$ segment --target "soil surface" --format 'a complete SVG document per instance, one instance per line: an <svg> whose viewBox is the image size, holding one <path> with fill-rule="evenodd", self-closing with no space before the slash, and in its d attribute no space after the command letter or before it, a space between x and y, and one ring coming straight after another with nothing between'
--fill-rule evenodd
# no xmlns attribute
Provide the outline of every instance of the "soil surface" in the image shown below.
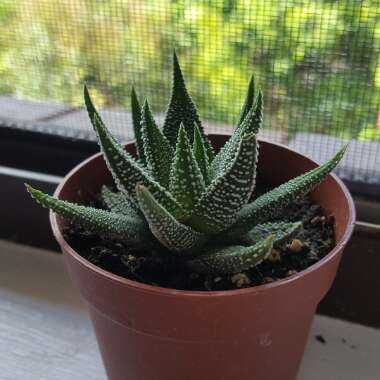
<svg viewBox="0 0 380 380"><path fill-rule="evenodd" d="M290 206L275 220L288 221L303 221L303 227L291 240L277 247L267 260L250 270L235 274L224 276L204 276L190 271L180 262L171 260L169 256L135 249L126 243L114 240L104 236L100 236L79 226L72 224L65 228L64 235L69 244L82 256L99 267L122 277L148 284L164 287L185 290L209 291L214 290L226 290L249 287L270 283L293 275L307 268L321 259L334 247L333 221L326 218L318 205L311 202L307 197L295 202ZM97 207L104 207L98 199L91 203Z"/></svg>

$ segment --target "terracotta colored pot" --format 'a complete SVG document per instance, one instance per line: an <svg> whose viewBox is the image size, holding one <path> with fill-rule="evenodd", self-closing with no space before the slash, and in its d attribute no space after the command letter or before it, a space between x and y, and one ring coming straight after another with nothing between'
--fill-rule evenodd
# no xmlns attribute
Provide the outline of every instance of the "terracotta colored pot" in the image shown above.
<svg viewBox="0 0 380 380"><path fill-rule="evenodd" d="M119 277L101 269L85 260L69 246L62 236L61 229L63 221L51 214L51 221L54 233L63 251L72 280L79 289L87 303L108 376L112 380L295 380L312 320L317 306L332 284L345 246L352 232L355 214L352 198L343 183L334 175L330 175L311 195L323 207L325 214L335 216L335 227L336 247L323 259L306 270L289 278L266 285L240 290L208 292L182 291L150 286ZM279 184L316 166L313 161L283 146L261 141L259 165L259 175L274 184ZM81 164L68 174L54 194L62 199L76 201L91 193L97 193L103 183L110 183L111 179L101 155L97 154ZM228 138L224 135L211 135L214 144L218 149ZM134 145L128 144L126 149L134 154Z"/></svg>

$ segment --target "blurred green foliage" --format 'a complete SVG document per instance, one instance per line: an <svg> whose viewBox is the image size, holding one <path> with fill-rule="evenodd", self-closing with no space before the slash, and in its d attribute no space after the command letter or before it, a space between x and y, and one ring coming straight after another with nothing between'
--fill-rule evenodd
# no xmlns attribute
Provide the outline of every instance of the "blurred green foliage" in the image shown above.
<svg viewBox="0 0 380 380"><path fill-rule="evenodd" d="M82 105L82 83L90 83L96 101L99 105L129 107L130 86L134 82L141 96L149 97L156 111L162 111L166 106L170 85L171 57L172 49L177 48L191 92L204 119L226 123L235 123L250 75L253 71L257 81L264 90L266 111L265 126L283 130L290 134L300 130L327 133L349 138L378 139L380 135L376 127L380 101L380 0L347 0L341 1L303 0L109 0L1 0L0 5L0 93L13 93L22 98L43 99Z"/></svg>

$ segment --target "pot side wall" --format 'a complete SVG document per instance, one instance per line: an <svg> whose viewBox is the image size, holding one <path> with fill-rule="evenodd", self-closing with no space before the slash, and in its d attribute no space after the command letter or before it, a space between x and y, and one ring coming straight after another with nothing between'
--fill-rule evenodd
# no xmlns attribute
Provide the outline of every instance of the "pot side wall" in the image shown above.
<svg viewBox="0 0 380 380"><path fill-rule="evenodd" d="M326 215L335 217L335 230L337 245L333 251L322 260L306 270L290 278L266 285L240 290L216 292L188 292L149 286L118 277L96 267L82 258L67 245L61 234L62 220L52 217L53 229L65 255L65 259L72 279L87 301L105 366L110 380L232 380L241 379L268 380L294 380L298 369L315 309L332 284L345 245L351 232L354 219L354 212L352 200L344 186L334 175L330 177L313 192L312 196L323 208ZM314 162L280 145L262 142L260 148L259 175L275 184L281 183L314 167ZM62 199L78 201L98 192L103 183L110 183L111 179L102 157L97 155L72 171L55 193ZM215 135L210 137L217 147L226 142L227 136Z"/></svg>

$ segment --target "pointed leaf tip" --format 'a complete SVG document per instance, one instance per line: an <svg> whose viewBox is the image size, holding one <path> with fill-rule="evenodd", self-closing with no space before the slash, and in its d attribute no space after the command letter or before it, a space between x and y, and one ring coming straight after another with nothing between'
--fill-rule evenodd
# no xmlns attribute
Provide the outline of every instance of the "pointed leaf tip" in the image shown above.
<svg viewBox="0 0 380 380"><path fill-rule="evenodd" d="M186 88L186 84L182 72L177 55L173 52L173 79L171 95L163 127L163 132L172 147L175 147L178 135L178 130L181 122L183 123L189 138L192 142L194 131L194 124L198 125L207 148L207 152L211 161L214 156L213 149L204 132L198 112L194 103Z"/></svg>
<svg viewBox="0 0 380 380"><path fill-rule="evenodd" d="M146 159L143 146L142 133L141 128L142 130L141 122L142 116L142 112L138 97L136 92L134 86L132 86L131 95L131 108L132 122L136 144L137 151L140 163L144 166L146 165Z"/></svg>
<svg viewBox="0 0 380 380"><path fill-rule="evenodd" d="M246 244L250 245L254 244L268 236L273 234L274 238L273 244L276 246L286 241L292 237L300 230L302 226L302 222L276 222L270 223L260 224L256 226L244 236L238 238ZM227 237L228 240L228 234Z"/></svg>
<svg viewBox="0 0 380 380"><path fill-rule="evenodd" d="M336 155L322 165L315 168L294 178L283 184L262 195L243 207L239 214L236 222L229 232L230 236L240 236L248 231L258 224L266 222L280 213L295 199L299 197L304 196L324 180L330 173L340 162L347 148L346 144Z"/></svg>
<svg viewBox="0 0 380 380"><path fill-rule="evenodd" d="M221 149L215 157L210 166L210 174L211 178L215 178L221 175L230 164L235 154L241 139L246 133L258 133L262 122L262 110L263 106L262 97L262 93L259 91L254 105L249 102L250 108L244 107L245 110L243 119L236 127L233 134ZM247 105L250 100L246 100Z"/></svg>
<svg viewBox="0 0 380 380"><path fill-rule="evenodd" d="M24 183L24 185L26 188L27 192L31 194L33 197L33 195L38 193L39 191L31 186L30 184L26 183Z"/></svg>
<svg viewBox="0 0 380 380"><path fill-rule="evenodd" d="M182 71L177 53L174 50L173 55L173 86L176 87L180 86L184 88L185 88L185 80ZM186 88L185 91L187 91Z"/></svg>
<svg viewBox="0 0 380 380"><path fill-rule="evenodd" d="M180 126L178 132L177 144L179 140L185 141L183 140L188 139L186 131L183 123L181 121Z"/></svg>
<svg viewBox="0 0 380 380"><path fill-rule="evenodd" d="M181 70L178 56L175 50L173 52L173 58L174 72L181 72Z"/></svg>
<svg viewBox="0 0 380 380"><path fill-rule="evenodd" d="M77 223L99 233L109 234L123 240L127 240L133 244L140 244L148 238L148 231L142 220L114 213L109 211L81 205L58 199L42 192L28 185L27 189L34 199L44 207L48 208L60 216Z"/></svg>
<svg viewBox="0 0 380 380"><path fill-rule="evenodd" d="M255 86L254 80L254 76L252 73L249 83L245 99L240 115L237 125L240 125L244 120L247 114L252 107L254 102Z"/></svg>
<svg viewBox="0 0 380 380"><path fill-rule="evenodd" d="M89 90L86 84L85 83L83 89L84 93L84 96L85 104L88 110L89 107L89 105L92 111L94 107L93 108L92 101L90 95Z"/></svg>
<svg viewBox="0 0 380 380"><path fill-rule="evenodd" d="M190 268L199 273L221 275L238 273L254 267L259 264L268 257L273 246L273 242L274 236L270 234L267 238L260 241L254 245L247 247L238 245L234 245L211 249L203 253L191 260L187 263Z"/></svg>

